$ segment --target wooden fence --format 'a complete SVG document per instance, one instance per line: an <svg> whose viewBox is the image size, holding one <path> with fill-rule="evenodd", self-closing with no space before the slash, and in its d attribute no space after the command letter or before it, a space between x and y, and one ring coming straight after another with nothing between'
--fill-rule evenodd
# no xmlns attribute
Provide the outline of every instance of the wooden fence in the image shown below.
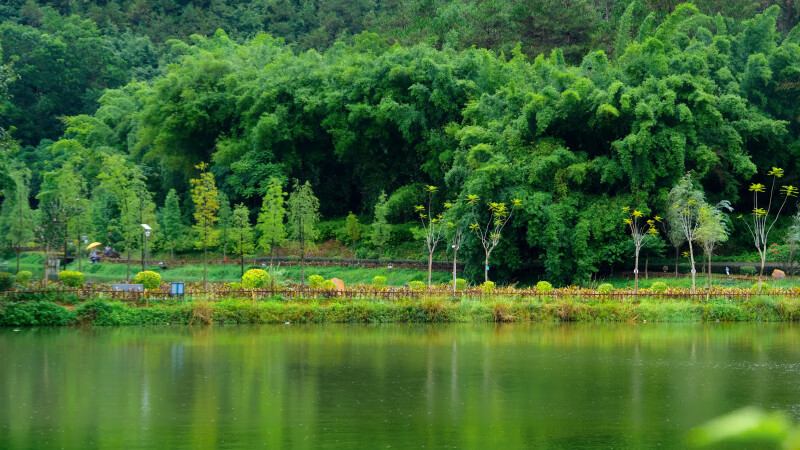
<svg viewBox="0 0 800 450"><path fill-rule="evenodd" d="M301 288L291 289L283 288L247 290L220 289L214 290L188 289L185 295L171 295L168 289L137 291L122 291L88 288L72 289L60 288L58 289L37 289L0 292L0 301L17 301L41 299L83 301L101 298L139 303L157 299L177 299L198 297L213 301L230 298L264 299L278 297L288 300L324 300L329 299L388 300L438 298L469 299L487 299L507 297L522 299L537 299L543 301L554 301L564 299L572 299L606 301L640 301L644 298L656 298L666 300L681 300L702 301L712 298L723 298L733 301L747 301L753 298L777 295L796 298L800 296L800 291L780 291L769 293L756 293L743 290L732 292L715 288L708 292L701 290L695 293L687 292L669 292L661 293L625 291L617 291L609 293L600 293L592 290L574 289L544 293L533 290L504 290L492 293L485 293L478 289L470 289L454 292L448 289L413 290L405 288L393 289L379 289L367 288L338 290Z"/></svg>

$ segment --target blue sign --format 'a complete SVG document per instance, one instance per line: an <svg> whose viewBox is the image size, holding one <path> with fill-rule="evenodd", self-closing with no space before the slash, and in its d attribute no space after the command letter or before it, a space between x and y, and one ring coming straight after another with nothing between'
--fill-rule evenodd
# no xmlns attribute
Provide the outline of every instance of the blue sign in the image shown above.
<svg viewBox="0 0 800 450"><path fill-rule="evenodd" d="M181 282L174 282L172 283L171 284L171 290L170 294L173 295L184 295L184 291L185 283Z"/></svg>

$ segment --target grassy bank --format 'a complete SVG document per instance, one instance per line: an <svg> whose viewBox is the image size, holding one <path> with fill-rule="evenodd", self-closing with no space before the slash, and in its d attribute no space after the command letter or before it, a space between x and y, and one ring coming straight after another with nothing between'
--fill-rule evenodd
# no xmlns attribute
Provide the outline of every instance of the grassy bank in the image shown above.
<svg viewBox="0 0 800 450"><path fill-rule="evenodd" d="M383 300L302 300L290 301L279 299L254 300L228 299L217 301L198 299L184 301L174 300L151 301L150 306L139 306L100 299L75 305L63 305L46 301L33 301L5 304L0 310L0 326L127 325L170 325L304 323L432 323L455 322L631 322L784 321L800 320L800 299L789 297L764 297L747 302L735 302L717 297L707 302L671 301L655 298L646 298L639 302L618 302L574 300L543 301L539 299L509 299L505 298L471 299L439 299L387 301Z"/></svg>
<svg viewBox="0 0 800 450"><path fill-rule="evenodd" d="M401 286L408 282L416 280L427 282L427 272L413 269L364 268L359 266L337 267L318 267L306 266L305 271L306 277L316 274L322 276L326 279L337 278L343 280L346 285L361 284L370 284L375 276L385 276L390 285ZM87 280L109 282L124 281L126 277L126 264L102 263L100 264L83 264L83 272ZM168 269L149 266L148 270L154 270L161 274L163 282L194 282L203 281L203 265L187 265ZM211 282L236 282L241 281L241 267L232 265L218 266L209 265L207 269L207 279ZM301 269L300 265L286 265L278 267L277 272L282 280L288 283L300 283ZM433 272L433 283L443 283L452 279L452 274L447 272ZM141 265L131 265L131 280L141 269ZM77 264L69 264L69 270L77 270ZM245 266L245 270L252 268L263 268L259 266Z"/></svg>

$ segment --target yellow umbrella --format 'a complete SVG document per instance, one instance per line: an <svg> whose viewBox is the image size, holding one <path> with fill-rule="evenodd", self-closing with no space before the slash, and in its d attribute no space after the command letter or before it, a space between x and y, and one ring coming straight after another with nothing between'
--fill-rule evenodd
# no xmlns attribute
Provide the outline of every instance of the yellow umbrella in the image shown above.
<svg viewBox="0 0 800 450"><path fill-rule="evenodd" d="M86 250L90 250L97 247L102 245L102 243L98 242L94 242L90 244L86 247Z"/></svg>

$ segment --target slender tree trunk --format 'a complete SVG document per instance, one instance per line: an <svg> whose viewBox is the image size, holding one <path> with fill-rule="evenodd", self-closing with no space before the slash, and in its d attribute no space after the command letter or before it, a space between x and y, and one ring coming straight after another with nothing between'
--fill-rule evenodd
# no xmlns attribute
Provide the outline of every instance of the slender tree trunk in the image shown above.
<svg viewBox="0 0 800 450"><path fill-rule="evenodd" d="M689 244L689 249L691 266L692 284L692 292L696 294L696 271L694 258L692 242L688 240Z"/></svg>
<svg viewBox="0 0 800 450"><path fill-rule="evenodd" d="M44 276L45 286L49 281L49 270L48 272L49 266L49 259L50 254L49 250L49 246L45 245L45 278Z"/></svg>
<svg viewBox="0 0 800 450"><path fill-rule="evenodd" d="M21 247L23 224L23 209L22 205L21 194L18 188L18 199L19 211L20 213L19 218L17 238L17 247L16 251L17 255L17 272L18 274L20 269Z"/></svg>
<svg viewBox="0 0 800 450"><path fill-rule="evenodd" d="M203 277L204 289L207 289L207 247L208 246L204 245L204 258L203 273Z"/></svg>
<svg viewBox="0 0 800 450"><path fill-rule="evenodd" d="M76 246L76 256L78 259L78 266L79 272L82 272L82 250L80 244L79 244L77 245ZM80 243L80 234L78 231L78 235L76 237L76 243Z"/></svg>
<svg viewBox="0 0 800 450"><path fill-rule="evenodd" d="M130 275L131 255L130 246L128 246L127 251L127 263L126 268L127 266L126 273L126 282L130 283Z"/></svg>
<svg viewBox="0 0 800 450"><path fill-rule="evenodd" d="M675 249L675 278L678 278L678 274L679 256L679 246L676 246Z"/></svg>
<svg viewBox="0 0 800 450"><path fill-rule="evenodd" d="M648 269L649 267L649 254L646 254L645 269L645 275L646 279L649 279Z"/></svg>
<svg viewBox="0 0 800 450"><path fill-rule="evenodd" d="M170 242L170 255L171 265L175 266L174 265L174 243L172 242Z"/></svg>
<svg viewBox="0 0 800 450"><path fill-rule="evenodd" d="M244 263L243 252L241 255L241 274L243 277L244 273Z"/></svg>
<svg viewBox="0 0 800 450"><path fill-rule="evenodd" d="M432 277L432 251L429 251L428 266L428 287L432 286L431 285Z"/></svg>
<svg viewBox="0 0 800 450"><path fill-rule="evenodd" d="M301 262L301 287L305 285L304 268L304 234L302 217L301 215L300 224L300 230L299 234L301 250L300 260Z"/></svg>
<svg viewBox="0 0 800 450"><path fill-rule="evenodd" d="M147 238L145 234L143 249L142 266L142 271L146 271L146 267L147 249Z"/></svg>
<svg viewBox="0 0 800 450"><path fill-rule="evenodd" d="M68 240L66 226L64 227L65 235L64 247L63 264L63 270L67 270L67 238Z"/></svg>
<svg viewBox="0 0 800 450"><path fill-rule="evenodd" d="M763 274L764 270L766 255L766 244L765 242L763 252L761 252L761 264L759 273L758 284L758 291L761 292Z"/></svg>
<svg viewBox="0 0 800 450"><path fill-rule="evenodd" d="M635 284L634 292L638 294L638 273L639 253L639 248L637 248L635 252L635 266L634 270Z"/></svg>
<svg viewBox="0 0 800 450"><path fill-rule="evenodd" d="M379 246L379 260L382 259L382 246Z"/></svg>
<svg viewBox="0 0 800 450"><path fill-rule="evenodd" d="M708 262L707 269L707 287L710 291L711 285L711 254L709 251L707 257Z"/></svg>
<svg viewBox="0 0 800 450"><path fill-rule="evenodd" d="M457 253L458 249L456 246L454 249L453 270L453 291L454 297L456 294L456 290L457 268Z"/></svg>

